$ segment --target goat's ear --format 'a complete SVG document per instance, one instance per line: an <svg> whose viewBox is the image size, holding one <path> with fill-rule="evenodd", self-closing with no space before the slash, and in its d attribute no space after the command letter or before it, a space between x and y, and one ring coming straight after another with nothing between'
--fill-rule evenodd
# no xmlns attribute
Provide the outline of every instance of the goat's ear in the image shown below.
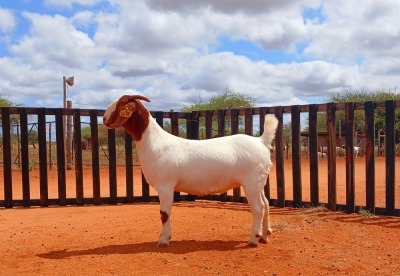
<svg viewBox="0 0 400 276"><path fill-rule="evenodd" d="M122 107L119 111L118 115L123 118L127 118L131 117L131 116L136 109L136 103L134 102L128 102L127 104Z"/></svg>

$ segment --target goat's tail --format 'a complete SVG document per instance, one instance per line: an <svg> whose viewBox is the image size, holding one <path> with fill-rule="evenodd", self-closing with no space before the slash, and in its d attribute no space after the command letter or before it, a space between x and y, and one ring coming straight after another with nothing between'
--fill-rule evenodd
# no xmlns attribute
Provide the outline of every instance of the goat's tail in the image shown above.
<svg viewBox="0 0 400 276"><path fill-rule="evenodd" d="M271 144L274 138L275 138L275 134L278 124L278 120L274 115L270 114L269 114L265 116L264 127L264 131L262 135L261 136L261 140L262 138L264 144L269 148L271 148Z"/></svg>

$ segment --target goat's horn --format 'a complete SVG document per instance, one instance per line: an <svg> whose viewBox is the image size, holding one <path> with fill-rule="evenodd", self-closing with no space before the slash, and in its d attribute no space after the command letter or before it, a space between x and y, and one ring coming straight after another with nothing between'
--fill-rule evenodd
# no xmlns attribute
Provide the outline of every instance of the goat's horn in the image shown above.
<svg viewBox="0 0 400 276"><path fill-rule="evenodd" d="M130 98L129 99L140 100L147 101L145 102L150 102L150 101L147 97L140 95L133 95L128 97Z"/></svg>

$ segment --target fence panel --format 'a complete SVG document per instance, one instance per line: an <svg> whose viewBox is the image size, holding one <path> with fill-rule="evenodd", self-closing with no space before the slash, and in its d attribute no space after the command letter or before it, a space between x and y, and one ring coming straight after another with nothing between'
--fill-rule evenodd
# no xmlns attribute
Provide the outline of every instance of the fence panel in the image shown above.
<svg viewBox="0 0 400 276"><path fill-rule="evenodd" d="M273 153L274 165L272 173L276 178L268 178L264 190L267 198L271 200L271 205L283 206L315 206L327 203L330 210L345 210L350 213L365 208L375 214L400 215L398 190L395 172L400 137L398 133L400 101L335 104L331 103L298 106L250 108L192 112L194 113L164 112L151 112L162 128L165 120L171 119L171 132L175 135L185 136L189 139L201 139L240 133L251 135L263 133L264 114L270 113L275 114L279 121ZM99 125L98 118L105 111L77 109L70 110L50 108L14 108L1 108L2 135L3 181L0 196L0 207L11 208L15 206L41 206L74 204L78 205L91 204L111 204L127 202L145 202L158 200L156 196L150 196L150 188L142 174L142 182L134 183L134 166L138 164L136 152L132 137L125 133L117 135L116 130L107 130ZM73 116L73 158L75 174L75 187L66 177L66 168L64 130L64 116ZM365 154L365 181L360 181L355 164L363 161L354 158L354 145L359 146L357 133L355 129L355 113L361 110L365 116L365 123L362 154ZM223 201L245 202L241 189L237 188L230 192L205 198ZM326 146L329 158L324 159L324 149L320 146L319 116L326 112ZM384 187L376 188L376 161L384 160L385 176ZM299 134L302 130L303 114L308 115L308 144L303 154L304 141ZM85 198L85 180L84 166L91 164L91 190ZM345 132L345 169L342 173L339 163L342 141L340 130ZM118 196L120 179L117 171L121 166L125 166L125 189L123 196ZM320 179L319 171L320 162L327 162L328 173L327 188L322 186L325 181ZM38 163L38 186L32 184L32 167ZM53 169L56 162L57 182L49 184L49 174ZM193 196L175 193L174 200L194 200ZM104 172L99 166L108 166L108 182L99 174ZM83 138L84 132L83 123L88 126L91 139ZM337 183L338 179L337 175L345 172L345 183ZM288 119L291 123L290 135L284 137ZM377 121L375 115L385 113L384 122ZM328 191L328 197L321 200L321 188ZM135 185L142 188L142 195L135 195ZM345 202L338 201L338 196L345 190ZM341 129L337 122L343 116L345 124ZM309 166L309 180L304 172L305 165ZM285 175L285 170L292 165L292 174ZM21 180L15 171L16 165L20 168ZM365 195L358 195L360 188L365 189ZM117 138L123 141L121 151ZM284 147L284 141L289 141L289 147ZM71 196L71 188L75 188L75 195ZM50 118L55 118L55 122L46 122ZM381 123L379 130L374 126ZM117 160L121 154L123 160ZM16 117L19 124L14 124ZM13 173L18 176L13 180ZM288 156L292 160L284 160ZM309 194L305 193L309 188Z"/></svg>

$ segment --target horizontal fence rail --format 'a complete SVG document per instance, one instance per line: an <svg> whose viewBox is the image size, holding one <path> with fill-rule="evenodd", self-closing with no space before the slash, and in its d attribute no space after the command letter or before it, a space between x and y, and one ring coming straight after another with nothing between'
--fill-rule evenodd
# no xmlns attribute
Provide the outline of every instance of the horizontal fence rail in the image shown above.
<svg viewBox="0 0 400 276"><path fill-rule="evenodd" d="M158 124L172 134L190 139L210 139L214 137L243 133L256 136L262 134L265 114L274 114L279 120L272 156L274 160L274 179L269 178L265 186L265 193L271 204L280 207L288 206L297 207L326 205L330 210L343 210L351 213L364 209L373 213L400 216L399 176L395 174L399 159L399 125L400 101L366 102L337 103L198 111L189 113L179 112L150 112ZM140 166L134 143L129 135L118 130L109 130L100 124L104 110L12 107L1 107L1 117L2 183L0 183L0 207L30 206L110 204L157 201L158 197L150 187L141 173L141 183L134 183L136 169ZM362 155L365 160L365 181L356 184L355 161L358 156L358 134L355 130L356 114L364 116L365 127L360 140L362 144ZM384 198L377 202L376 159L380 151L384 152L385 166L385 179L379 179L379 183L384 182ZM202 197L210 200L247 202L241 189L237 188L230 192ZM32 172L35 168L39 171L39 196L32 196ZM327 186L322 188L320 165L321 159L327 163ZM384 112L384 129L376 129L376 112ZM66 133L70 135L72 143L72 164L66 159L68 155ZM174 201L195 200L195 196L175 193ZM365 198L362 204L356 205L357 189L361 185ZM318 126L322 117L326 126L323 143ZM14 196L16 176L22 187L21 195ZM339 171L337 160L342 157L346 159L344 171ZM105 184L101 173L104 166L108 168L108 180ZM339 115L344 117L345 127L338 126L337 119ZM337 174L346 174L345 183L338 183ZM57 179L49 179L50 170L57 170ZM345 202L337 202L339 192L345 193ZM57 196L49 196L49 191L56 184ZM67 175L72 170L75 182L67 181ZM327 191L326 201L321 200L321 188ZM91 187L87 189L84 179L90 177ZM119 167L124 167L124 176L118 176ZM84 174L85 168L90 165L89 176ZM304 158L309 166L308 172L304 168ZM66 124L65 118L70 118L70 125ZM126 182L121 192L121 181ZM71 186L75 194L70 197ZM134 192L139 185L141 192ZM304 176L310 174L306 183ZM86 190L90 190L90 195L85 195ZM287 189L291 182L291 192ZM306 125L307 133L303 131ZM291 170L285 170L290 165Z"/></svg>

